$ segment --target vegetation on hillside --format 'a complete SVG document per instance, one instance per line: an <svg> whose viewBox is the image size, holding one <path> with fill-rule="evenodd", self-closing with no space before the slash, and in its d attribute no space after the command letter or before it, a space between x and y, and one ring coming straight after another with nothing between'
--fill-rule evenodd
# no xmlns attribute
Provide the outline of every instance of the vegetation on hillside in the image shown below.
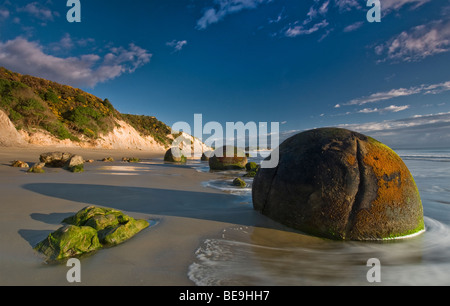
<svg viewBox="0 0 450 306"><path fill-rule="evenodd" d="M168 146L170 142L168 136L171 132L169 127L154 117L147 116L125 115L120 114L107 99L103 100L93 95L76 88L32 76L17 74L0 66L0 109L4 110L18 130L23 130L31 132L37 129L43 129L60 139L69 139L75 141L96 139L102 134L106 134L113 131L117 119L126 121L144 136L151 135L158 143Z"/></svg>
<svg viewBox="0 0 450 306"><path fill-rule="evenodd" d="M152 136L156 141L165 146L169 146L172 141L171 139L168 139L167 135L171 134L171 128L165 124L154 117L151 116L139 115L122 114L122 118L126 121L138 131L141 135L146 136Z"/></svg>

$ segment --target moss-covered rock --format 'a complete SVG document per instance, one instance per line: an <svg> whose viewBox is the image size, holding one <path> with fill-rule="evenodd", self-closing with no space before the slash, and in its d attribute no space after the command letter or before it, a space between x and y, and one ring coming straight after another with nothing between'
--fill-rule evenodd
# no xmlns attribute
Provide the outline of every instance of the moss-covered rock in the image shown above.
<svg viewBox="0 0 450 306"><path fill-rule="evenodd" d="M13 161L11 165L12 167L25 168L29 168L29 165L25 162L18 160L14 160L16 161Z"/></svg>
<svg viewBox="0 0 450 306"><path fill-rule="evenodd" d="M60 168L64 168L72 172L84 172L84 159L82 156L65 152L47 152L49 153L44 153L40 155L40 160L45 166L49 167Z"/></svg>
<svg viewBox="0 0 450 306"><path fill-rule="evenodd" d="M372 138L348 130L335 128L325 128L304 132L296 135L283 142L279 148L279 165L272 169L260 169L254 178L252 194L254 208L267 216L284 224L310 234L340 240L382 240L410 235L424 230L423 207L417 187L411 174L399 156L388 147Z"/></svg>
<svg viewBox="0 0 450 306"><path fill-rule="evenodd" d="M66 225L48 236L47 238L38 244L34 249L44 254L48 260L60 260L92 252L102 248L96 230L88 226L84 226Z"/></svg>
<svg viewBox="0 0 450 306"><path fill-rule="evenodd" d="M254 177L256 176L257 172L257 170L255 171L250 171L243 175L243 177L255 178Z"/></svg>
<svg viewBox="0 0 450 306"><path fill-rule="evenodd" d="M124 242L149 226L149 223L145 220L136 220L120 211L114 209L89 206L81 210L74 215L63 220L67 225L59 229L37 245L35 249L47 256L48 260L58 260L91 252L100 248L113 246Z"/></svg>
<svg viewBox="0 0 450 306"><path fill-rule="evenodd" d="M256 171L259 167L259 165L257 163L253 162L248 162L245 166L246 170L249 171Z"/></svg>
<svg viewBox="0 0 450 306"><path fill-rule="evenodd" d="M164 161L167 162L182 163L186 163L187 159L182 153L181 149L180 149L176 147L173 147L166 151L164 158Z"/></svg>
<svg viewBox="0 0 450 306"><path fill-rule="evenodd" d="M211 170L238 170L245 169L245 165L247 164L247 158L244 151L236 147L229 146L225 146L215 150L212 154L209 159L209 165Z"/></svg>
<svg viewBox="0 0 450 306"><path fill-rule="evenodd" d="M237 187L244 188L247 186L246 182L240 178L236 178L234 179L232 184Z"/></svg>
<svg viewBox="0 0 450 306"><path fill-rule="evenodd" d="M54 167L58 168L59 167L64 167L69 161L72 158L73 154L66 152L47 152L49 153L44 153L40 155L40 161L46 164L46 166L50 167Z"/></svg>
<svg viewBox="0 0 450 306"><path fill-rule="evenodd" d="M27 173L45 173L45 170L43 168L45 167L45 163L36 163L36 164L32 166L32 167L28 169Z"/></svg>
<svg viewBox="0 0 450 306"><path fill-rule="evenodd" d="M80 173L84 172L84 164L79 165L73 166L68 168L69 171L75 173Z"/></svg>
<svg viewBox="0 0 450 306"><path fill-rule="evenodd" d="M133 157L123 157L122 160L123 162L136 163L140 162L141 160L139 158Z"/></svg>
<svg viewBox="0 0 450 306"><path fill-rule="evenodd" d="M129 239L150 225L146 220L136 220L130 217L128 221L122 224L120 223L114 226L108 226L103 230L99 231L99 238L102 244L106 246L113 246L121 243Z"/></svg>

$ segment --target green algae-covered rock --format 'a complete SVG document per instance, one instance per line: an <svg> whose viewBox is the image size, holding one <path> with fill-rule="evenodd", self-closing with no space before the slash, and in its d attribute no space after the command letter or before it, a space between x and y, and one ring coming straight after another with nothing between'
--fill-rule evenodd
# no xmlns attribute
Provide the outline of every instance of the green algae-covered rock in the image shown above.
<svg viewBox="0 0 450 306"><path fill-rule="evenodd" d="M209 165L211 170L238 170L245 169L247 162L247 157L245 156L245 152L241 149L236 147L230 146L224 146L214 151L211 155L209 159Z"/></svg>
<svg viewBox="0 0 450 306"><path fill-rule="evenodd" d="M259 165L257 163L253 162L248 162L245 166L246 170L249 171L256 171L259 167Z"/></svg>
<svg viewBox="0 0 450 306"><path fill-rule="evenodd" d="M42 253L50 260L59 260L76 256L98 250L98 249L102 248L98 238L97 231L91 227L85 226L66 225L48 236L47 238L38 244L34 249Z"/></svg>
<svg viewBox="0 0 450 306"><path fill-rule="evenodd" d="M19 160L15 160L11 165L12 167L25 168L29 168L29 165L25 162Z"/></svg>
<svg viewBox="0 0 450 306"><path fill-rule="evenodd" d="M244 188L247 186L246 182L240 178L235 178L233 181L233 185L237 187Z"/></svg>
<svg viewBox="0 0 450 306"><path fill-rule="evenodd" d="M129 239L150 225L146 220L136 220L130 217L127 223L122 224L118 224L115 226L106 227L104 230L99 231L99 238L102 244L106 246L113 246L121 243Z"/></svg>
<svg viewBox="0 0 450 306"><path fill-rule="evenodd" d="M247 177L251 178L249 177L254 178L256 176L257 172L257 170L255 171L250 171L243 175L243 177Z"/></svg>
<svg viewBox="0 0 450 306"><path fill-rule="evenodd" d="M64 167L69 161L72 158L73 154L66 152L47 152L49 153L44 153L40 155L40 161L46 164L46 166L59 168L60 167Z"/></svg>
<svg viewBox="0 0 450 306"><path fill-rule="evenodd" d="M177 147L173 147L166 151L164 158L164 161L167 162L181 163L185 163L187 162L187 158L183 155L181 149L180 149Z"/></svg>
<svg viewBox="0 0 450 306"><path fill-rule="evenodd" d="M45 173L45 170L43 169L45 165L44 163L36 163L36 164L32 166L32 167L27 170L27 173Z"/></svg>
<svg viewBox="0 0 450 306"><path fill-rule="evenodd" d="M279 165L272 169L260 169L255 176L252 189L252 195L254 208L269 217L285 225L313 235L340 240L379 240L403 237L422 232L424 228L423 207L417 187L410 172L400 157L391 149L374 139L358 133L343 129L333 128L322 128L301 133L289 138L279 146Z"/></svg>
<svg viewBox="0 0 450 306"><path fill-rule="evenodd" d="M150 225L146 220L137 220L117 210L109 208L102 208L94 206L89 206L81 210L74 215L63 220L63 223L68 224L50 235L35 247L36 250L44 254L50 260L58 260L91 252L100 248L113 246L121 243L129 239Z"/></svg>
<svg viewBox="0 0 450 306"><path fill-rule="evenodd" d="M84 208L78 212L74 215L63 220L63 223L71 224L79 226L89 225L97 230L103 229L108 226L107 221L112 222L108 225L115 225L112 220L121 223L126 223L130 217L126 215L120 211L114 209L108 208L104 208L93 206L89 206ZM94 226L95 222L100 222L98 218L104 217L101 222L103 223L103 227Z"/></svg>

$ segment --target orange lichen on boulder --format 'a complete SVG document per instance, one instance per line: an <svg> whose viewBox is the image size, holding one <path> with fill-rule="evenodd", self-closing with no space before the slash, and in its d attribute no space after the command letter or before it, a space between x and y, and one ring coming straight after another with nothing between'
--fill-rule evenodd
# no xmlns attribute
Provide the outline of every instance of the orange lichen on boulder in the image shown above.
<svg viewBox="0 0 450 306"><path fill-rule="evenodd" d="M371 211L364 212L360 212L356 217L354 229L352 235L363 235L367 232L369 228L375 226L383 219L384 225L373 238L393 238L407 236L424 230L423 213L423 208L418 189L412 176L409 170L402 160L395 152L385 145L373 139L369 138L368 142L364 144L366 152L363 160L364 164L371 168L377 180L377 196L371 204Z"/></svg>

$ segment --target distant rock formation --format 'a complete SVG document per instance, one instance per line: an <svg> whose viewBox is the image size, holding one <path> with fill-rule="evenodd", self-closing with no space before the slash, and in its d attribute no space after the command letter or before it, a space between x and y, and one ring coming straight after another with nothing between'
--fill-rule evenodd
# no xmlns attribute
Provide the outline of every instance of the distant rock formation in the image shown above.
<svg viewBox="0 0 450 306"><path fill-rule="evenodd" d="M217 149L210 155L209 161L209 165L211 170L236 170L245 169L247 162L247 157L245 156L245 152L241 149L236 147L230 146L224 146Z"/></svg>

